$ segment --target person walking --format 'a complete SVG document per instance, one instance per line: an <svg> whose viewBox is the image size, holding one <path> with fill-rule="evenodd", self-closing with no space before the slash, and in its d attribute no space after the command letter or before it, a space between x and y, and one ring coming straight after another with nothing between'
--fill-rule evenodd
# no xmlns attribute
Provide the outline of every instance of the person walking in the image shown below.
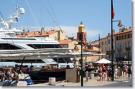
<svg viewBox="0 0 135 89"><path fill-rule="evenodd" d="M98 70L99 81L103 80L102 79L102 67L99 67Z"/></svg>
<svg viewBox="0 0 135 89"><path fill-rule="evenodd" d="M131 67L129 65L128 70L128 76L131 77L132 71L131 72Z"/></svg>
<svg viewBox="0 0 135 89"><path fill-rule="evenodd" d="M86 78L86 80L87 82L89 78L88 74L88 70L86 70L85 74Z"/></svg>
<svg viewBox="0 0 135 89"><path fill-rule="evenodd" d="M88 76L90 80L92 77L91 73L92 75L92 65L88 65Z"/></svg>
<svg viewBox="0 0 135 89"><path fill-rule="evenodd" d="M114 74L114 75L117 80L118 76L118 69L119 68L115 67Z"/></svg>
<svg viewBox="0 0 135 89"><path fill-rule="evenodd" d="M106 67L104 65L102 68L102 81L105 81L106 77L107 73L106 75Z"/></svg>
<svg viewBox="0 0 135 89"><path fill-rule="evenodd" d="M111 72L111 67L109 65L107 68L107 81L110 81L111 80L112 70Z"/></svg>

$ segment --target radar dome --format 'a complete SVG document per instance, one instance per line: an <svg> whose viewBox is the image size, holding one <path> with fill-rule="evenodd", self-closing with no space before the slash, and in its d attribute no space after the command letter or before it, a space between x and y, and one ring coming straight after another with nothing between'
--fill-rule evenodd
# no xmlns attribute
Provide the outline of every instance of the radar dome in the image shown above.
<svg viewBox="0 0 135 89"><path fill-rule="evenodd" d="M20 14L24 14L25 13L25 9L24 8L20 8Z"/></svg>

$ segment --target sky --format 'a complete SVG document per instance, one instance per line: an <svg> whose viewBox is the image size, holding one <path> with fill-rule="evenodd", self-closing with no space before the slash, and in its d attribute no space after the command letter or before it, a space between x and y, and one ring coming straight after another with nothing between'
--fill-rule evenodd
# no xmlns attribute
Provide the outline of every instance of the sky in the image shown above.
<svg viewBox="0 0 135 89"><path fill-rule="evenodd" d="M53 27L57 27L55 26L62 28L70 36L75 36L76 38L76 32L78 31L78 27L81 21L83 22L83 23L86 27L87 36L87 40L90 41L97 40L100 33L101 38L105 36L109 33L111 32L111 0L1 0L0 6L0 10L2 17L6 19L7 18L14 14L16 7L17 4L25 9L25 14L20 18L18 23L12 26L17 27L28 27L26 28L35 27L35 28L42 27L46 27L44 28ZM128 27L132 25L132 9L131 4L132 6L131 0L113 0L115 15L114 20L121 20L124 26ZM113 24L113 28L117 31L118 31L117 22L114 22Z"/></svg>

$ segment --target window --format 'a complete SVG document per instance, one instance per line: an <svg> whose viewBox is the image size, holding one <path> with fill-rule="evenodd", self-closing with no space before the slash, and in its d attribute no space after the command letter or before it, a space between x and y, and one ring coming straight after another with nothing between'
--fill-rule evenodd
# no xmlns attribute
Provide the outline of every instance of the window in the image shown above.
<svg viewBox="0 0 135 89"><path fill-rule="evenodd" d="M122 36L119 36L119 40L121 40Z"/></svg>
<svg viewBox="0 0 135 89"><path fill-rule="evenodd" d="M126 39L126 33L124 36L124 39Z"/></svg>
<svg viewBox="0 0 135 89"><path fill-rule="evenodd" d="M118 40L120 40L120 36L118 36Z"/></svg>
<svg viewBox="0 0 135 89"><path fill-rule="evenodd" d="M29 46L35 49L42 48L60 48L62 47L58 44L26 44Z"/></svg>
<svg viewBox="0 0 135 89"><path fill-rule="evenodd" d="M129 33L127 38L130 38L130 34Z"/></svg>
<svg viewBox="0 0 135 89"><path fill-rule="evenodd" d="M61 44L60 46L63 48L68 48L68 44Z"/></svg>
<svg viewBox="0 0 135 89"><path fill-rule="evenodd" d="M0 46L0 50L11 50L20 49L22 49L14 45L6 43L1 43Z"/></svg>
<svg viewBox="0 0 135 89"><path fill-rule="evenodd" d="M72 63L71 59L69 57L65 57L63 58L53 58L53 60L59 63Z"/></svg>
<svg viewBox="0 0 135 89"><path fill-rule="evenodd" d="M108 44L110 44L110 40L108 40Z"/></svg>
<svg viewBox="0 0 135 89"><path fill-rule="evenodd" d="M132 34L130 34L130 38L132 38Z"/></svg>
<svg viewBox="0 0 135 89"><path fill-rule="evenodd" d="M122 35L122 39L124 39L124 35Z"/></svg>
<svg viewBox="0 0 135 89"><path fill-rule="evenodd" d="M120 39L118 37L118 36L116 36L116 40Z"/></svg>
<svg viewBox="0 0 135 89"><path fill-rule="evenodd" d="M42 60L38 60L40 59L35 60L34 58L34 60L32 59L30 60L24 60L23 63L46 63ZM19 60L6 60L10 62L13 61L14 61L18 63L19 63L23 62Z"/></svg>
<svg viewBox="0 0 135 89"><path fill-rule="evenodd" d="M35 40L37 39L31 38L3 38L1 39L8 40Z"/></svg>

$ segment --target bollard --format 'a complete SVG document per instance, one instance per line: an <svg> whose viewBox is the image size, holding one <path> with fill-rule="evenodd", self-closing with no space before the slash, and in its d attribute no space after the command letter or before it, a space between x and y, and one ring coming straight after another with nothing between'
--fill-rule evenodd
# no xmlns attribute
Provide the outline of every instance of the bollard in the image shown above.
<svg viewBox="0 0 135 89"><path fill-rule="evenodd" d="M49 85L55 85L56 81L56 78L54 77L49 77Z"/></svg>

